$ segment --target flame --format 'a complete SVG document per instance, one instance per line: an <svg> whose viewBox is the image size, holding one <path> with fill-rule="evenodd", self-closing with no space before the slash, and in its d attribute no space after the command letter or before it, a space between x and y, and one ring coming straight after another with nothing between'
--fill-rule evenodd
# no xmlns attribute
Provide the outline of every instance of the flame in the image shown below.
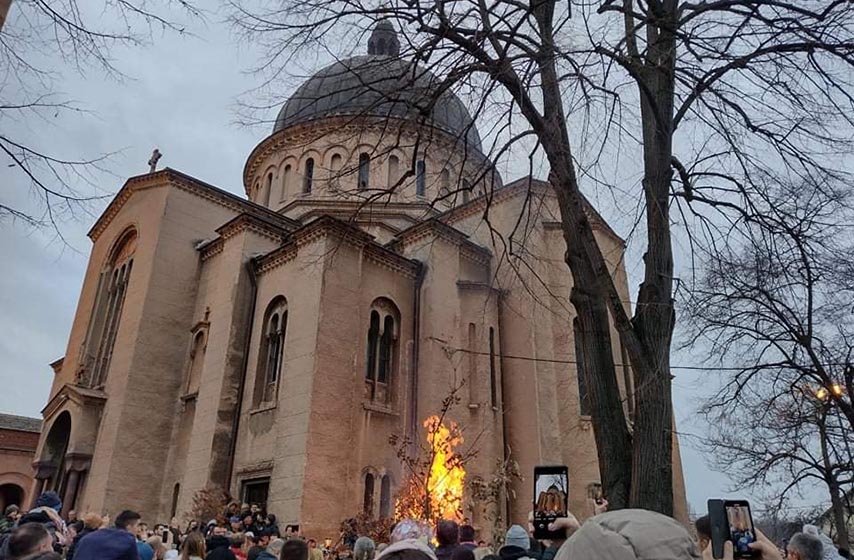
<svg viewBox="0 0 854 560"><path fill-rule="evenodd" d="M463 457L453 449L463 443L462 433L456 423L450 422L447 427L438 416L431 416L424 421L423 425L426 429L429 454L432 458L427 472L421 474L415 473L409 479L395 505L395 516L399 519L408 518L424 520L434 523L442 519L464 521L462 503L466 472L463 465Z"/></svg>

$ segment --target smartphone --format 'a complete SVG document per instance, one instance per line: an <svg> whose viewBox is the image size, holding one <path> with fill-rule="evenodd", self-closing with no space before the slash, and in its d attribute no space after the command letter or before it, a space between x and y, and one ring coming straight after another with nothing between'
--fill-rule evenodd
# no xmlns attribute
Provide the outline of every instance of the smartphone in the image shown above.
<svg viewBox="0 0 854 560"><path fill-rule="evenodd" d="M759 557L760 553L749 548L749 544L756 541L756 533L749 504L747 500L732 500L710 499L708 503L711 531L713 557L717 559L723 557L724 542L729 539L733 544L734 558L754 558Z"/></svg>
<svg viewBox="0 0 854 560"><path fill-rule="evenodd" d="M568 512L569 487L568 482L568 470L566 466L535 466L534 471L534 504L533 512L534 538L540 540L566 539L564 531L550 531L548 527L555 519L566 516Z"/></svg>
<svg viewBox="0 0 854 560"><path fill-rule="evenodd" d="M168 530L164 530L162 533L162 534L161 538L164 543L168 543L169 539L170 533Z"/></svg>

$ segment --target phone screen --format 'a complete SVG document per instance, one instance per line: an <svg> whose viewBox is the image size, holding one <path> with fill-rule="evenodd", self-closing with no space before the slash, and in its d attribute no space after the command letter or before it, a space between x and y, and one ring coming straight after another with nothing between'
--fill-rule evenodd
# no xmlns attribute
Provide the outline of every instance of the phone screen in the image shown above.
<svg viewBox="0 0 854 560"><path fill-rule="evenodd" d="M749 504L743 501L737 502L732 502L728 501L724 504L729 532L736 556L753 556L753 550L748 545L756 541L755 532L753 525Z"/></svg>
<svg viewBox="0 0 854 560"><path fill-rule="evenodd" d="M568 489L568 477L566 471L558 473L549 473L535 472L536 479L535 482L535 516L550 517L565 517L567 513Z"/></svg>

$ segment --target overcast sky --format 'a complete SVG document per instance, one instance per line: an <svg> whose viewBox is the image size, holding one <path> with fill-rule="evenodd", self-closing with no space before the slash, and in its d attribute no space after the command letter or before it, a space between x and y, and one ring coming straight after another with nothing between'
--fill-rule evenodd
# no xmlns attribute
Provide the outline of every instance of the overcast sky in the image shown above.
<svg viewBox="0 0 854 560"><path fill-rule="evenodd" d="M242 196L242 167L251 149L269 133L268 127L248 128L234 125L235 98L253 85L252 78L242 73L256 61L257 53L245 45L236 46L227 27L212 13L206 25L191 28L199 37L157 36L152 47L113 50L114 62L132 78L118 83L92 71L85 76L65 72L58 89L94 112L90 115L73 115L50 120L3 122L4 131L38 139L39 147L69 158L85 158L107 152L120 151L108 164L115 176L97 175L100 186L110 194L118 190L126 177L146 172L149 155L155 146L164 154L159 165L172 167ZM0 222L0 256L6 268L0 276L0 361L0 412L39 417L48 395L53 373L47 365L64 354L91 245L85 233L108 201L94 205L92 215L65 222L61 227L68 244L58 241L50 231L33 230L18 222ZM728 482L724 476L708 469L691 436L704 430L693 414L701 397L715 381L706 374L676 371L674 394L690 506L696 511L704 511L706 498L723 495ZM0 200L32 207L25 184L0 155ZM640 271L638 258L628 263L631 291L636 292ZM700 361L691 355L675 355L673 362L678 365L694 365ZM613 208L602 208L604 215L613 215ZM7 25L15 24L14 12Z"/></svg>

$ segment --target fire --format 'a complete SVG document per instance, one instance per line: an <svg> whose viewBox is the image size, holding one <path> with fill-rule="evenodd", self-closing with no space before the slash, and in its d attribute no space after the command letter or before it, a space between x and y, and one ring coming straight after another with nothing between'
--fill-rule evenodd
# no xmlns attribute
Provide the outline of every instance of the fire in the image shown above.
<svg viewBox="0 0 854 560"><path fill-rule="evenodd" d="M409 518L434 522L443 519L463 520L462 500L466 473L461 455L454 450L464 441L460 430L456 423L450 422L447 427L438 416L431 416L424 421L423 426L427 429L428 456L426 461L420 464L424 472L413 472L395 504L395 514L398 519Z"/></svg>

